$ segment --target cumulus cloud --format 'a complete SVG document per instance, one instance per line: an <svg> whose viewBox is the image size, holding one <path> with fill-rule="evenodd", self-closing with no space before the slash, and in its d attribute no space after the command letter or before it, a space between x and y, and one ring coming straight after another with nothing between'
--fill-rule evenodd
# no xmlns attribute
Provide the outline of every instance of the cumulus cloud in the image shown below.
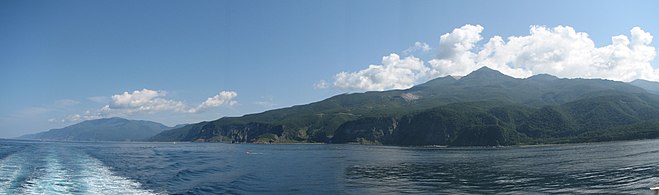
<svg viewBox="0 0 659 195"><path fill-rule="evenodd" d="M406 57L413 59L401 64L415 64L411 66L398 66L391 63L385 63L385 59L401 59L396 53L383 57L383 65L371 65L366 69L351 73L343 72L335 75L334 86L339 88L365 90L382 90L406 88L413 85L439 76L454 75L465 75L483 66L487 66L512 76L522 78L537 74L545 73L568 78L602 78L623 81L630 81L636 79L642 79L659 81L659 70L652 67L651 63L657 55L656 49L651 45L653 36L639 27L635 27L630 30L630 37L623 35L612 36L612 43L598 48L587 33L577 31L569 26L558 26L551 28L543 26L531 26L528 35L508 37L505 41L501 36L492 36L485 44L478 45L483 39L481 32L485 29L481 26L468 24L440 36L436 55L431 59L427 60L428 66L424 65L422 61L413 57ZM402 52L407 54L409 49Z"/></svg>
<svg viewBox="0 0 659 195"><path fill-rule="evenodd" d="M109 109L116 110L123 112L128 114L136 112L145 112L149 113L169 110L181 112L187 111L187 107L184 103L180 101L170 100L163 98L167 93L163 91L157 91L146 89L138 90L131 92L133 93L125 92L122 94L113 95L111 98L111 103L108 105Z"/></svg>
<svg viewBox="0 0 659 195"><path fill-rule="evenodd" d="M423 61L418 58L412 56L401 59L398 54L393 53L382 58L382 64L378 65L371 65L366 69L355 72L342 72L336 75L334 85L339 88L363 90L374 90L397 89L401 89L408 88L415 84L418 80L425 77L428 70Z"/></svg>
<svg viewBox="0 0 659 195"><path fill-rule="evenodd" d="M189 112L197 112L204 111L211 108L218 107L223 105L227 105L231 106L236 104L238 102L234 100L233 100L237 95L237 93L233 91L221 91L219 94L209 98L205 101L195 108L189 110Z"/></svg>
<svg viewBox="0 0 659 195"><path fill-rule="evenodd" d="M173 100L164 98L168 94L164 91L159 91L147 89L143 89L130 92L124 92L120 94L112 95L109 103L101 108L94 110L88 110L80 114L75 114L68 116L61 121L66 122L73 122L83 120L95 119L113 116L125 116L140 113L145 114L149 114L167 111L171 112L188 113L196 113L203 112L215 107L224 106L233 106L238 102L234 100L238 94L233 91L220 91L217 95L208 98L203 102L196 106L190 106L181 101Z"/></svg>
<svg viewBox="0 0 659 195"><path fill-rule="evenodd" d="M596 47L594 42L586 32L577 32L574 28L567 26L559 26L552 28L541 26L531 26L529 35L523 36L510 36L507 42L498 36L492 38L477 52L467 51L468 58L454 58L441 56L429 62L437 75L464 74L483 66L488 66L515 77L526 77L536 74L544 73L569 78L602 78L623 81L629 81L637 79L659 80L659 71L652 67L651 62L656 55L655 47L651 46L652 35L637 27L631 29L631 42L626 35L619 35L612 37L612 44L601 47ZM463 44L472 44L472 40L465 40ZM480 30L472 30L472 33L480 33ZM440 61L448 61L448 63L436 63ZM449 66L456 64L461 67Z"/></svg>
<svg viewBox="0 0 659 195"><path fill-rule="evenodd" d="M318 82L314 84L314 89L325 89L329 87L327 82L325 80L322 80L318 81Z"/></svg>
<svg viewBox="0 0 659 195"><path fill-rule="evenodd" d="M447 33L440 36L438 51L436 58L429 61L431 68L431 75L433 76L444 75L445 72L450 72L453 74L465 75L478 65L472 60L477 56L471 50L475 47L476 43L482 39L480 34L484 28L479 25L465 25L465 26L455 29L451 33Z"/></svg>
<svg viewBox="0 0 659 195"><path fill-rule="evenodd" d="M61 122L75 122L85 120L89 120L102 118L110 116L119 116L117 115L111 115L110 110L108 110L108 106L104 106L104 107L96 111L88 110L83 113L70 115L61 120Z"/></svg>
<svg viewBox="0 0 659 195"><path fill-rule="evenodd" d="M417 41L414 45L403 51L403 54L406 55L410 55L414 53L415 52L428 52L432 50L432 47L426 43Z"/></svg>

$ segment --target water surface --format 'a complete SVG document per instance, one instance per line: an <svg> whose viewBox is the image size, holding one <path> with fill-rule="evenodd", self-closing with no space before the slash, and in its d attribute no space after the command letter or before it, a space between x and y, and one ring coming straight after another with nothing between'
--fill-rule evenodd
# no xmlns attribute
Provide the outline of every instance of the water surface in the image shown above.
<svg viewBox="0 0 659 195"><path fill-rule="evenodd" d="M124 142L53 142L0 140L0 194L205 194L229 193L234 194L328 194L423 193L427 194L446 193L474 194L493 193L527 194L532 193L577 193L650 194L649 187L659 186L659 140L519 147L487 148L447 148L350 145L265 145L206 143L146 143Z"/></svg>

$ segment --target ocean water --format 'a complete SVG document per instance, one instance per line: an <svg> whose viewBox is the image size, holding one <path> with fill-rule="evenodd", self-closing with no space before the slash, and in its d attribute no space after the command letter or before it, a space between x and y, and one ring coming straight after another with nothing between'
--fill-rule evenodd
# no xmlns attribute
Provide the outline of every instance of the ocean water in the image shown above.
<svg viewBox="0 0 659 195"><path fill-rule="evenodd" d="M268 145L201 143L76 142L53 142L0 140L0 194L382 194L414 193L425 194L533 194L556 193L581 194L651 194L650 187L659 186L659 140L519 147L483 148L396 147L390 146L342 145Z"/></svg>

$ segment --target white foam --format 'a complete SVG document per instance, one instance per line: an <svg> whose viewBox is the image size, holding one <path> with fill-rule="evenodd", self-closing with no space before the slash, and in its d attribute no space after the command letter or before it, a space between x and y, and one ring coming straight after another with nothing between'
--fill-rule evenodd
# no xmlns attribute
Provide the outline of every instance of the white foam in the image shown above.
<svg viewBox="0 0 659 195"><path fill-rule="evenodd" d="M9 189L14 181L16 180L20 173L22 161L24 161L20 157L14 154L12 154L0 160L0 193L9 194L13 191Z"/></svg>
<svg viewBox="0 0 659 195"><path fill-rule="evenodd" d="M78 191L77 188L78 188L72 179L71 173L62 165L60 158L56 153L51 150L45 157L43 157L46 162L44 169L37 169L38 173L31 173L40 177L33 177L28 179L25 183L23 192L26 194L69 194Z"/></svg>
<svg viewBox="0 0 659 195"><path fill-rule="evenodd" d="M130 179L115 175L112 171L99 160L95 158L85 155L88 157L80 159L81 164L85 167L80 171L83 176L82 180L87 187L87 194L156 194L149 190L141 189L141 184L135 181L130 180Z"/></svg>
<svg viewBox="0 0 659 195"><path fill-rule="evenodd" d="M0 194L132 194L156 194L149 190L142 189L140 183L114 174L109 167L105 166L101 161L86 154L81 151L56 151L51 149L43 156L37 156L27 157L30 155L37 155L32 151L24 151L8 156L4 159L0 159ZM23 173L26 171L23 165L29 163L36 163L42 160L45 162L42 167L35 164L35 169L29 170L29 173ZM20 185L15 185L21 174L28 174L29 178ZM76 160L67 163L63 163L62 154ZM13 186L20 189L11 189Z"/></svg>

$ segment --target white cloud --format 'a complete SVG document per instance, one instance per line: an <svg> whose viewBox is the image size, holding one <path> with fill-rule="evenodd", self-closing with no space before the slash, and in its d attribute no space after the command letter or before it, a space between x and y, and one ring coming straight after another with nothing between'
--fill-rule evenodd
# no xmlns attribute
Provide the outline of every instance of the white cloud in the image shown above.
<svg viewBox="0 0 659 195"><path fill-rule="evenodd" d="M81 114L76 114L70 115L61 120L61 122L75 122L83 120L89 120L102 118L112 116L123 116L123 114L121 113L112 113L112 110L110 110L108 104L100 109L96 110L97 111L88 110Z"/></svg>
<svg viewBox="0 0 659 195"><path fill-rule="evenodd" d="M432 46L431 48L427 43L417 41L414 45L403 51L403 54L406 55L410 55L415 52L428 52L432 50Z"/></svg>
<svg viewBox="0 0 659 195"><path fill-rule="evenodd" d="M468 25L455 29L451 33L447 33L440 36L438 51L436 58L429 61L431 68L431 76L444 76L446 72L462 75L467 74L479 66L473 61L476 56L471 50L475 47L476 43L482 39L480 34L484 28L479 25Z"/></svg>
<svg viewBox="0 0 659 195"><path fill-rule="evenodd" d="M335 75L335 79L334 86L346 89L369 90L402 89L408 88L415 84L417 80L425 77L428 69L424 64L422 60L412 56L400 59L399 55L393 53L388 56L383 56L381 65L371 65L366 69L355 72L342 72Z"/></svg>
<svg viewBox="0 0 659 195"><path fill-rule="evenodd" d="M210 108L217 107L224 105L228 105L231 106L236 104L237 103L234 99L237 95L237 93L233 91L221 91L219 94L209 98L205 101L195 108L189 110L189 112L197 112L204 111Z"/></svg>
<svg viewBox="0 0 659 195"><path fill-rule="evenodd" d="M596 47L594 42L586 32L577 32L574 28L567 26L559 26L552 28L541 26L531 26L529 35L523 36L510 36L507 42L498 36L492 37L479 52L466 51L461 58L439 55L430 62L435 75L445 75L454 74L463 75L483 66L488 66L515 77L526 77L536 74L544 73L569 78L604 78L613 80L628 81L638 79L659 80L659 71L652 68L651 62L656 55L655 47L651 47L652 35L635 26L631 31L631 43L626 35L620 35L612 37L612 44L601 47ZM473 39L465 39L454 45L473 45ZM472 29L470 33L481 32L477 29ZM443 40L440 40L440 49L442 46Z"/></svg>
<svg viewBox="0 0 659 195"><path fill-rule="evenodd" d="M82 120L86 120L95 119L113 116L123 116L135 114L150 114L162 112L196 113L203 112L215 107L226 105L231 106L236 104L235 98L238 94L233 91L223 91L201 103L197 106L191 106L187 105L181 101L173 100L164 98L168 94L164 91L159 91L147 89L144 89L131 92L125 92L111 96L110 103L96 110L88 110L81 114L74 114L62 119L62 122L74 122Z"/></svg>
<svg viewBox="0 0 659 195"><path fill-rule="evenodd" d="M428 61L429 66L424 65L423 61L412 56L402 59L395 53L383 57L382 65L371 65L367 68L356 72L342 72L335 75L334 86L338 88L358 90L376 90L399 89L410 87L415 84L440 76L453 75L465 75L483 66L487 66L512 76L520 78L543 73L570 78L602 78L623 81L630 81L636 79L642 79L659 81L659 70L652 67L651 63L657 55L656 49L651 45L653 36L639 27L635 27L630 30L631 37L624 35L613 36L611 44L600 47L596 47L594 42L586 32L577 32L574 28L567 26L557 26L553 28L542 26L531 26L528 35L507 37L507 41L499 36L491 37L484 45L477 45L482 39L481 32L485 29L481 26L467 24L448 33L441 35L435 56ZM407 55L415 48L432 48L417 41L414 46L402 52Z"/></svg>
<svg viewBox="0 0 659 195"><path fill-rule="evenodd" d="M314 84L314 89L325 89L329 87L327 82L325 80L322 80L318 81L318 82Z"/></svg>
<svg viewBox="0 0 659 195"><path fill-rule="evenodd" d="M136 112L144 112L151 113L149 112L169 111L167 110L182 112L187 110L186 106L183 102L179 101L165 99L161 97L166 96L166 92L162 91L156 91L147 89L143 89L139 91L133 91L132 93L126 92L122 94L113 95L111 98L111 102L109 105L109 109L116 110L128 114Z"/></svg>
<svg viewBox="0 0 659 195"><path fill-rule="evenodd" d="M66 118L62 119L62 122L76 122L82 120L83 117L79 114L75 114L73 115L67 116Z"/></svg>

